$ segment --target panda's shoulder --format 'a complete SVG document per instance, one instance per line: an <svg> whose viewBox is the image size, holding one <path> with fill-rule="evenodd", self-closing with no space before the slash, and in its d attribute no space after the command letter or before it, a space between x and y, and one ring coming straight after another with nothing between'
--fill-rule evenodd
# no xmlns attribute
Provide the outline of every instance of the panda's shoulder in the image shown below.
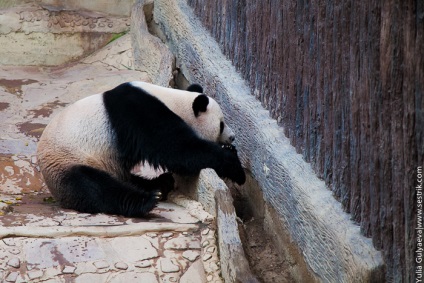
<svg viewBox="0 0 424 283"><path fill-rule="evenodd" d="M142 87L136 86L131 82L127 82L119 85L114 88L103 93L103 97L109 99L115 98L124 99L133 96L148 95L147 91L145 91Z"/></svg>
<svg viewBox="0 0 424 283"><path fill-rule="evenodd" d="M124 83L110 90L103 93L103 103L107 114L111 121L121 121L121 123L131 123L142 122L139 120L147 120L151 123L157 121L159 116L162 122L166 120L170 122L180 119L169 108L169 107L156 97L155 89L146 89L131 82L127 83Z"/></svg>
<svg viewBox="0 0 424 283"><path fill-rule="evenodd" d="M103 102L107 108L116 109L122 107L127 107L131 105L140 107L141 105L150 106L160 103L158 99L148 91L141 87L129 82L120 85L110 90L103 93Z"/></svg>

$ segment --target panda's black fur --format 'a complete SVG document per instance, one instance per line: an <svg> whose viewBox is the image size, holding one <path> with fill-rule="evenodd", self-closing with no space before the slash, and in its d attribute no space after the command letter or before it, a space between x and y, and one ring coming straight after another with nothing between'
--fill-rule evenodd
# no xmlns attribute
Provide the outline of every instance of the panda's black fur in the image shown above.
<svg viewBox="0 0 424 283"><path fill-rule="evenodd" d="M81 212L90 213L99 213L116 214L131 217L131 216L138 217L145 216L156 204L160 197L160 188L168 190L172 189L173 180L171 175L166 173L153 180L149 180L133 175L130 181L123 181L116 178L104 171L91 167L83 165L77 165L72 167L65 173L60 185L66 190L66 194L62 194L59 200L63 207L74 209ZM141 187L137 185L141 183L145 185ZM162 180L167 179L168 185Z"/></svg>
<svg viewBox="0 0 424 283"><path fill-rule="evenodd" d="M245 174L235 151L226 149L217 143L200 138L191 127L157 98L134 86L129 83L125 83L103 94L103 101L109 122L116 154L111 156L120 167L121 176L117 178L104 171L85 165L74 165L65 171L60 179L61 195L57 197L62 206L89 213L104 213L138 217L144 216L153 209L161 195L161 191L166 192L173 188L173 179L171 173L166 173L152 180L145 179L130 173L131 169L141 162L147 162L155 168L163 168L170 172L182 175L195 175L205 168L213 168L219 176L229 178L240 184L245 183ZM199 101L193 103L193 112L201 112L206 110L207 102L199 94ZM201 87L194 86L188 89L197 92ZM49 179L45 181L49 186Z"/></svg>
<svg viewBox="0 0 424 283"><path fill-rule="evenodd" d="M203 89L202 86L201 86L197 84L191 84L187 89L187 91L201 93L203 93Z"/></svg>

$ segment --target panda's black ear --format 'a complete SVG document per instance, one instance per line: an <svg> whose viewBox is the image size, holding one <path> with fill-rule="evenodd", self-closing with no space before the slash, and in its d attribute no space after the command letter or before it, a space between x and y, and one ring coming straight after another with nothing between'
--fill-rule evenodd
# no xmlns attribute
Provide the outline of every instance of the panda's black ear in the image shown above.
<svg viewBox="0 0 424 283"><path fill-rule="evenodd" d="M202 86L201 86L198 84L191 84L187 89L187 91L192 92L203 93L203 89Z"/></svg>
<svg viewBox="0 0 424 283"><path fill-rule="evenodd" d="M209 99L206 95L202 94L200 95L198 95L194 100L192 106L194 113L195 117L198 117L200 111L201 112L206 112L207 106L209 103Z"/></svg>

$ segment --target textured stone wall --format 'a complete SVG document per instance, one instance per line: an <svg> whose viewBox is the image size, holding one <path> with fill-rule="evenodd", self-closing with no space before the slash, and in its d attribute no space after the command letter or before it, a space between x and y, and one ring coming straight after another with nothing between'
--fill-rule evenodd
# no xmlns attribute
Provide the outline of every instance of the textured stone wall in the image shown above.
<svg viewBox="0 0 424 283"><path fill-rule="evenodd" d="M424 155L424 16L424 5L421 0L355 1L350 0L322 1L299 1L187 0L190 5L249 84L253 94L265 106L284 129L285 133L305 160L311 163L317 175L324 179L344 208L361 227L363 234L372 238L375 247L383 251L387 266L386 275L387 281L402 282L413 282L415 274L415 232L417 211L415 186L417 166L423 165Z"/></svg>

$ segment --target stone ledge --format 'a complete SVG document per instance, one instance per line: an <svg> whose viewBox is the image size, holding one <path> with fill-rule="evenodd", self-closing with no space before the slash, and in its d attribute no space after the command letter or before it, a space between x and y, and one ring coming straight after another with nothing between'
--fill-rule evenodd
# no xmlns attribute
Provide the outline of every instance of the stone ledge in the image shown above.
<svg viewBox="0 0 424 283"><path fill-rule="evenodd" d="M48 10L37 4L26 4L8 9L0 10L0 47L0 64L18 66L55 66L75 61L97 50L130 30L130 17L114 16L85 11L62 11Z"/></svg>
<svg viewBox="0 0 424 283"><path fill-rule="evenodd" d="M215 217L218 237L219 254L222 276L225 282L244 282L255 283L259 282L250 269L239 234L238 228L237 217L233 203L233 199L227 185L216 174L214 170L210 169L201 170L199 177L184 177L176 176L176 183L178 192L181 192L200 202L205 210L210 214ZM187 206L173 199L175 203L185 207Z"/></svg>
<svg viewBox="0 0 424 283"><path fill-rule="evenodd" d="M371 240L360 235L360 228L352 223L349 215L342 210L341 206L333 197L322 180L318 179L311 168L293 148L283 133L283 129L277 125L276 121L269 118L268 112L250 94L250 90L231 64L220 51L219 45L202 26L185 0L170 1L155 0L154 17L164 33L169 47L176 57L177 65L189 81L202 84L207 92L216 98L223 108L228 123L236 133L238 150L243 163L258 182L262 189L265 201L276 213L273 223L288 232L289 240L279 245L292 245L302 254L307 266L314 274L318 280L328 282L382 282L384 265L381 254L373 248Z"/></svg>

